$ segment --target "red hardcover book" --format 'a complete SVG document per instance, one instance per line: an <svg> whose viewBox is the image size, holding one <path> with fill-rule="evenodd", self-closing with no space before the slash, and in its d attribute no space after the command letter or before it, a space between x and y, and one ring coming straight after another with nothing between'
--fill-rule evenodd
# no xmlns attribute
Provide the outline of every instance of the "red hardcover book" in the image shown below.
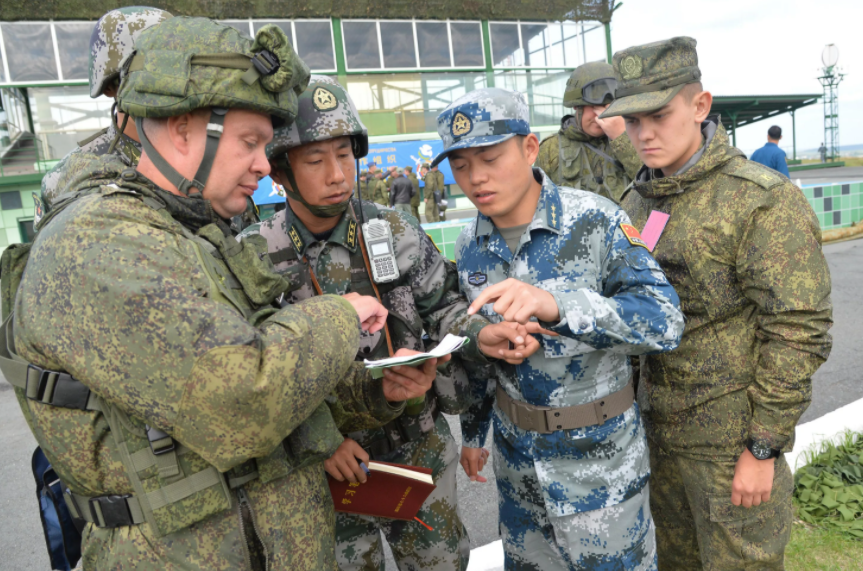
<svg viewBox="0 0 863 571"><path fill-rule="evenodd" d="M328 482L336 511L364 515L413 521L422 504L435 488L432 478L432 469L412 466L373 461L368 463L370 473L365 484L351 484L347 480L340 482L328 476Z"/></svg>

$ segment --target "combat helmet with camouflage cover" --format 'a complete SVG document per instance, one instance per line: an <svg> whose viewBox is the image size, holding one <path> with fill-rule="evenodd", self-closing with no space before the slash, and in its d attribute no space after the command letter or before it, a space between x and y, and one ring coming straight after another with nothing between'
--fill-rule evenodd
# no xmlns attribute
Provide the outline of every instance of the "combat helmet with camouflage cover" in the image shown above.
<svg viewBox="0 0 863 571"><path fill-rule="evenodd" d="M98 98L115 81L119 81L122 63L133 53L136 39L145 30L171 17L171 13L157 8L140 6L131 6L112 10L104 14L97 22L91 35L89 46L89 81L91 98Z"/></svg>
<svg viewBox="0 0 863 571"><path fill-rule="evenodd" d="M327 76L312 75L307 88L298 99L298 109L295 121L291 124L276 129L273 140L267 148L267 156L286 176L293 190L285 188L287 196L299 202L317 216L332 217L341 215L346 209L350 199L337 204L323 206L309 204L300 194L287 154L290 149L312 143L346 136L350 137L353 154L356 160L368 154L368 133L349 94L337 81Z"/></svg>
<svg viewBox="0 0 863 571"><path fill-rule="evenodd" d="M563 103L564 107L576 107L594 105L604 105L610 103L614 98L615 90L617 86L612 65L604 62L590 62L576 68L571 74L567 82Z"/></svg>
<svg viewBox="0 0 863 571"><path fill-rule="evenodd" d="M270 115L276 126L292 121L297 115L297 97L306 87L309 77L309 69L293 50L284 32L273 24L262 27L253 40L232 27L204 18L174 17L141 33L135 44L135 55L126 62L118 98L120 111L134 117L143 148L155 167L183 194L203 190L216 155L225 115L230 108L239 108ZM203 108L211 108L207 132L207 142L202 162L192 181L185 179L156 151L145 134L143 119L148 118L164 118L181 115Z"/></svg>

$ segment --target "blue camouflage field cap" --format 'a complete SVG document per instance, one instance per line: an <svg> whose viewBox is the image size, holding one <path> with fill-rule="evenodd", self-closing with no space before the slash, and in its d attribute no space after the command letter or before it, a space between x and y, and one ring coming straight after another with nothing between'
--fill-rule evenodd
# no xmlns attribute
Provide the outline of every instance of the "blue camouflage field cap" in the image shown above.
<svg viewBox="0 0 863 571"><path fill-rule="evenodd" d="M434 158L431 167L437 166L452 152L459 149L497 145L517 135L526 135L530 134L528 105L522 93L498 88L485 88L470 92L455 101L437 117L438 131L444 145L444 150Z"/></svg>

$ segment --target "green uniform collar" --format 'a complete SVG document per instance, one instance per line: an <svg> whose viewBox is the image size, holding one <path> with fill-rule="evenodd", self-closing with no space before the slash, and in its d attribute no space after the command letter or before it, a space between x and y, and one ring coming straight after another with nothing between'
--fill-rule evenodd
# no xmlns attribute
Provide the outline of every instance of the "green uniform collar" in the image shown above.
<svg viewBox="0 0 863 571"><path fill-rule="evenodd" d="M348 208L342 215L326 242L346 247L351 253L355 253L359 244L359 224L352 211L359 208L357 200L351 200L352 208ZM317 242L315 238L302 222L292 211L289 202L285 211L287 232L297 254L301 259L305 254L310 245Z"/></svg>
<svg viewBox="0 0 863 571"><path fill-rule="evenodd" d="M697 158L695 164L689 164L679 173L669 177L665 177L660 169L651 169L645 166L639 171L633 184L635 190L645 198L656 198L680 194L686 191L692 183L702 179L734 158L740 156L746 156L739 150L730 146L727 134L716 115L707 118L702 125L702 133L705 133L706 141L700 152L700 158Z"/></svg>

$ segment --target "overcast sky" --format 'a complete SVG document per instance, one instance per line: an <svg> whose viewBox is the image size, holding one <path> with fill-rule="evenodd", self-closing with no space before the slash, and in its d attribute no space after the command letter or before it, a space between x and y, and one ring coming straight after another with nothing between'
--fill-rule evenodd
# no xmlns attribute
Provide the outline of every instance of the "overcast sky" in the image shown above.
<svg viewBox="0 0 863 571"><path fill-rule="evenodd" d="M840 115L840 145L863 144L863 29L860 24L863 11L862 0L700 0L623 0L623 4L612 18L612 46L615 51L631 46L677 36L692 36L698 41L697 49L704 87L715 95L744 95L822 93L822 88L817 78L822 67L821 54L825 44L834 43L840 50L839 66L846 75L839 89ZM782 127L784 136L781 146L786 147L790 159L792 142L791 117L787 113L738 129L737 146L748 153L766 143L766 131L773 123ZM797 149L802 150L818 147L823 140L823 109L820 99L817 104L797 111Z"/></svg>

